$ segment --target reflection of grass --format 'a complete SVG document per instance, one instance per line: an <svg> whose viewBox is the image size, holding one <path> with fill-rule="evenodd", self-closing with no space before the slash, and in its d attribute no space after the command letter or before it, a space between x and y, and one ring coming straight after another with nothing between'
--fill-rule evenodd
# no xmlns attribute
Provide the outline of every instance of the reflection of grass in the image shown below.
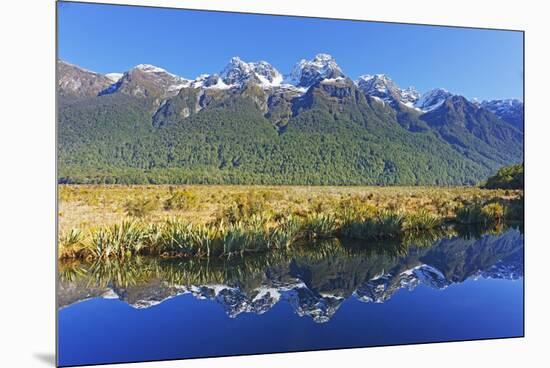
<svg viewBox="0 0 550 368"><path fill-rule="evenodd" d="M89 239L79 240L79 250L75 251L73 246L60 246L60 258L67 259L87 258L104 259L123 259L138 255L158 255L168 257L190 256L199 258L224 257L266 251L270 249L284 249L304 243L316 244L315 240L340 237L369 240L384 240L393 239L417 245L428 243L436 237L444 235L449 232L454 233L453 229L424 214L406 216L400 213L383 210L368 217L348 218L344 219L333 215L315 215L303 220L293 217L275 219L253 216L247 221L206 225L195 225L176 219L170 219L162 223L153 225L134 221L124 221L120 224L100 228L92 231Z"/></svg>
<svg viewBox="0 0 550 368"><path fill-rule="evenodd" d="M393 257L406 255L406 246L398 242L393 242L385 244L369 243L356 247L344 245L337 239L318 240L313 247L308 246L294 247L275 252L256 253L242 258L215 258L211 259L191 258L136 257L123 261L115 259L98 260L94 262L64 261L59 264L60 282L73 282L79 279L85 279L90 286L113 286L125 288L131 286L142 285L152 280L161 280L173 285L226 284L239 284L245 282L245 279L254 279L254 275L261 275L270 267L287 267L292 260L304 263L322 262L329 259L339 262L351 261L359 259L367 259L375 255Z"/></svg>
<svg viewBox="0 0 550 368"><path fill-rule="evenodd" d="M217 257L287 248L306 239L311 241L335 237L343 237L372 240L423 238L428 239L450 223L479 224L486 226L501 224L509 219L523 220L523 195L521 191L483 190L477 188L367 187L268 187L246 186L191 186L179 187L157 186L60 186L60 225L59 258L125 258L139 254L174 256Z"/></svg>
<svg viewBox="0 0 550 368"><path fill-rule="evenodd" d="M74 282L84 280L90 286L114 287L125 288L130 286L143 285L155 280L161 280L170 285L193 285L220 284L250 286L255 282L261 283L267 270L287 270L290 264L305 265L325 265L336 270L348 269L358 271L369 268L372 275L380 273L395 264L395 260L418 256L430 250L431 246L439 246L439 239L446 238L463 237L477 239L485 232L479 227L468 227L461 225L457 227L446 227L435 230L423 232L419 236L409 232L405 239L373 240L350 239L342 240L336 238L311 241L301 240L295 246L275 252L251 253L247 257L173 258L136 256L129 259L121 260L116 258L96 260L92 262L73 260L59 262L59 278L61 282ZM467 257L470 241L464 240L463 257ZM453 254L456 251L445 246L439 250L447 250ZM496 227L495 232L504 231L505 227ZM335 273L329 272L325 274L330 278ZM338 267L343 264L349 264L345 267Z"/></svg>

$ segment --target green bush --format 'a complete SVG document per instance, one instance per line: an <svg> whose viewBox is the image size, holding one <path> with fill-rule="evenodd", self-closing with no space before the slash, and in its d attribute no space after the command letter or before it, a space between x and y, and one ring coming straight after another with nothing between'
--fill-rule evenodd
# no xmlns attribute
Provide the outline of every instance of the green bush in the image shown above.
<svg viewBox="0 0 550 368"><path fill-rule="evenodd" d="M514 165L502 168L498 170L497 174L489 178L485 184L481 187L488 189L524 189L524 167L523 163L518 165Z"/></svg>

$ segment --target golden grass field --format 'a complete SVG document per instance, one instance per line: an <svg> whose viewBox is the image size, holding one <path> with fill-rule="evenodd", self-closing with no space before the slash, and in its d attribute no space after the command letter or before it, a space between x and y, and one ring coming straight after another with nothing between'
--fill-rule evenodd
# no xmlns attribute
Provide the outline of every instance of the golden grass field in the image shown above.
<svg viewBox="0 0 550 368"><path fill-rule="evenodd" d="M443 218L453 217L457 208L464 204L477 201L508 200L519 198L523 191L517 190L488 190L471 187L365 187L309 186L238 186L216 185L150 186L92 185L60 185L58 210L59 232L63 234L72 229L86 230L118 223L127 218L138 217L154 224L175 217L194 224L205 224L216 220L230 207L245 204L249 206L262 206L262 212L268 211L272 213L293 214L304 216L312 212L331 212L339 206L345 206L347 201L359 201L363 204L394 211L413 212L422 209ZM135 206L142 207L143 211L135 211Z"/></svg>

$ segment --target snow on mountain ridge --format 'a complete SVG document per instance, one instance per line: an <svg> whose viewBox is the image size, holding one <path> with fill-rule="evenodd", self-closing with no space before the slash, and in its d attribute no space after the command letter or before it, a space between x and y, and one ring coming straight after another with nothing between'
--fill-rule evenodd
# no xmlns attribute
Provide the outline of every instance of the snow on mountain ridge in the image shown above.
<svg viewBox="0 0 550 368"><path fill-rule="evenodd" d="M331 55L323 53L319 53L310 61L303 59L298 62L285 80L288 84L292 84L298 87L307 88L319 81L325 79L343 77L345 77L341 69Z"/></svg>
<svg viewBox="0 0 550 368"><path fill-rule="evenodd" d="M274 89L290 89L302 94L314 84L318 82L329 83L338 81L346 77L332 55L324 53L319 53L310 60L303 59L296 63L291 72L284 76L267 61L247 62L237 56L232 57L222 71L218 74L202 74L192 80L184 78L169 72L165 69L151 64L138 64L124 73L111 73L101 74L87 70L61 60L60 64L67 65L97 78L105 78L107 86L99 94L108 94L117 91L125 81L128 74L137 71L148 81L155 83L164 90L166 96L174 95L183 88L220 89L226 89L242 87L247 82L255 83L267 90ZM434 110L441 106L445 100L453 94L443 88L436 88L423 94L419 93L414 87L400 88L387 74L365 74L360 76L354 82L363 92L379 101L393 105L397 102L422 112L426 112ZM485 108L504 120L522 120L523 112L523 104L520 100L514 99L485 100L481 102L471 99L475 106ZM65 84L75 90L82 88L80 84L67 77L68 82ZM139 88L131 93L138 94L142 93Z"/></svg>
<svg viewBox="0 0 550 368"><path fill-rule="evenodd" d="M123 75L123 73L119 73L113 72L114 73L109 73L105 74L105 77L109 78L114 83L121 79Z"/></svg>
<svg viewBox="0 0 550 368"><path fill-rule="evenodd" d="M493 112L498 112L503 113L510 110L519 108L523 108L523 102L517 99L497 99L493 100L485 100L480 103L480 106L484 107L488 109Z"/></svg>
<svg viewBox="0 0 550 368"><path fill-rule="evenodd" d="M149 64L138 64L138 65L131 69L135 69L140 70L144 72L157 73L166 73L171 75L174 76L174 74L170 73L166 70L157 66Z"/></svg>
<svg viewBox="0 0 550 368"><path fill-rule="evenodd" d="M358 87L366 94L379 99L386 103L392 104L401 103L411 108L414 108L414 104L420 97L420 93L413 87L409 87L405 89L401 89L391 78L384 74L377 74L371 75L367 74L365 75L361 75L355 82Z"/></svg>
<svg viewBox="0 0 550 368"><path fill-rule="evenodd" d="M258 82L264 88L269 88L281 85L283 78L280 72L277 71L272 65L265 61L251 62L245 62L240 57L236 56L231 58L227 65L220 74L220 76L224 83L229 86L240 86L252 79Z"/></svg>
<svg viewBox="0 0 550 368"><path fill-rule="evenodd" d="M453 96L450 92L443 88L436 88L421 95L419 99L415 103L415 107L416 107L425 112L431 111L441 106L448 97Z"/></svg>

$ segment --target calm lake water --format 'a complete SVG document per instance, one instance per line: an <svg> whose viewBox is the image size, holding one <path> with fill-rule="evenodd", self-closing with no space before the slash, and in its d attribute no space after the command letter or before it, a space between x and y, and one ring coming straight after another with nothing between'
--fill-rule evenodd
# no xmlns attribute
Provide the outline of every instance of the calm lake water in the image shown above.
<svg viewBox="0 0 550 368"><path fill-rule="evenodd" d="M415 242L421 246L409 246L399 243L370 244L329 240L296 248L288 252L212 261L149 259L137 259L131 262L87 265L79 264L61 264L58 294L59 364L64 366L118 362L171 359L414 343L523 336L523 233L512 228L498 234L476 234Z"/></svg>

